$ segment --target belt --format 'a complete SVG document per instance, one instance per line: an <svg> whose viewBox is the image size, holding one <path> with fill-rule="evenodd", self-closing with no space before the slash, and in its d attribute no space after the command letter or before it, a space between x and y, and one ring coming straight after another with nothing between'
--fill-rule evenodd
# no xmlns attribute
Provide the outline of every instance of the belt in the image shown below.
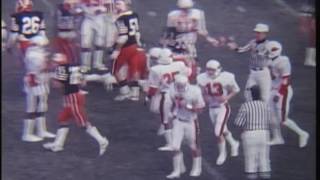
<svg viewBox="0 0 320 180"><path fill-rule="evenodd" d="M251 70L258 71L264 70L265 69L261 67L257 67L255 68L250 68Z"/></svg>

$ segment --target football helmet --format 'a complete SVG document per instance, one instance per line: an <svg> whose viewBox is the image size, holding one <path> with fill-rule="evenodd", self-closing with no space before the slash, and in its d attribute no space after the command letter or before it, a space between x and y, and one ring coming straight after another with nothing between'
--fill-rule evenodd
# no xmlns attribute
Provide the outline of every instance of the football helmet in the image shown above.
<svg viewBox="0 0 320 180"><path fill-rule="evenodd" d="M274 59L275 58L281 55L282 51L282 46L279 42L275 41L270 41L268 42L267 42L266 46L268 58Z"/></svg>
<svg viewBox="0 0 320 180"><path fill-rule="evenodd" d="M33 7L33 3L32 0L17 0L16 5L16 12L31 11Z"/></svg>
<svg viewBox="0 0 320 180"><path fill-rule="evenodd" d="M158 47L155 47L151 48L148 52L149 56L154 59L158 59L161 53L161 51L162 49Z"/></svg>
<svg viewBox="0 0 320 180"><path fill-rule="evenodd" d="M192 8L194 4L193 1L194 0L177 0L177 6L182 9L187 9Z"/></svg>
<svg viewBox="0 0 320 180"><path fill-rule="evenodd" d="M173 61L172 55L173 57L173 55L171 50L167 48L165 48L161 50L160 53L158 60L158 64L162 64L166 65L167 64L171 64Z"/></svg>
<svg viewBox="0 0 320 180"><path fill-rule="evenodd" d="M217 60L212 59L210 60L206 63L206 72L209 77L215 78L219 76L222 70L222 68L220 64Z"/></svg>
<svg viewBox="0 0 320 180"><path fill-rule="evenodd" d="M257 24L256 25L253 31L256 32L265 32L263 33L269 32L269 26L267 24L259 23Z"/></svg>
<svg viewBox="0 0 320 180"><path fill-rule="evenodd" d="M185 76L180 74L178 74L173 78L175 79L174 82L174 86L175 90L179 93L183 93L186 92L187 88L188 88L189 82L188 77Z"/></svg>

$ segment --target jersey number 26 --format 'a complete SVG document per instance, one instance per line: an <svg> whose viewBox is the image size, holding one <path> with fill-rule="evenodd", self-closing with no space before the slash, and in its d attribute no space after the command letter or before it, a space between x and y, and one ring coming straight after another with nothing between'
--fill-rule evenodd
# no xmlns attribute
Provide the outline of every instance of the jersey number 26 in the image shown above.
<svg viewBox="0 0 320 180"><path fill-rule="evenodd" d="M22 29L22 33L28 35L32 34L36 34L39 30L40 26L40 18L36 16L32 17L24 17L22 20L23 24Z"/></svg>

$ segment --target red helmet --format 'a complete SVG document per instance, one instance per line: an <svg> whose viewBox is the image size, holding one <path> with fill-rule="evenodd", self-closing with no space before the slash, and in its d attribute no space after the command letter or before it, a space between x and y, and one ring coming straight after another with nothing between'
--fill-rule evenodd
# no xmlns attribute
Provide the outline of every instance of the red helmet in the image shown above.
<svg viewBox="0 0 320 180"><path fill-rule="evenodd" d="M31 11L33 6L33 4L32 0L17 0L16 5L16 12L29 11Z"/></svg>

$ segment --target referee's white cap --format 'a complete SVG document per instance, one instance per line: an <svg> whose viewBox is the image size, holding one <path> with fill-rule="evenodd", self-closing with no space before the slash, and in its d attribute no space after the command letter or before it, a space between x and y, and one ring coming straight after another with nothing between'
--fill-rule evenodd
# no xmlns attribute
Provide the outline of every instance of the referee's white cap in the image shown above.
<svg viewBox="0 0 320 180"><path fill-rule="evenodd" d="M254 29L255 32L269 32L269 26L267 24L259 23L257 24L256 25Z"/></svg>

